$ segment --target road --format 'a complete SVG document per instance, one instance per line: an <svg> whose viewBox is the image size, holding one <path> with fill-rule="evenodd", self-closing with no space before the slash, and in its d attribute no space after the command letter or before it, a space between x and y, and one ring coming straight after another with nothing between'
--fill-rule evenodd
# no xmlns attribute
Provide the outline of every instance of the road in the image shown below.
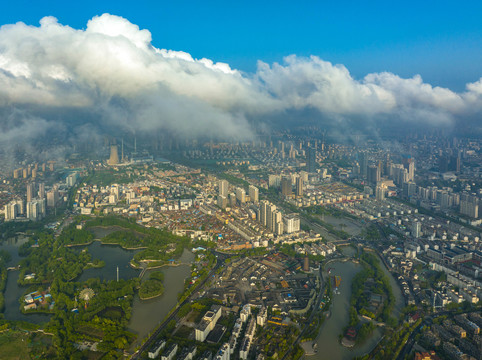
<svg viewBox="0 0 482 360"><path fill-rule="evenodd" d="M217 255L217 260L216 264L205 279L200 283L196 287L186 299L182 303L178 304L174 311L170 314L152 334L144 343L141 347L136 353L131 356L131 360L135 360L140 358L141 354L148 350L158 337L161 332L168 323L175 318L180 308L185 304L189 302L194 294L202 290L207 281L211 279L214 274L220 267L224 265L226 259L232 256L214 251L212 252Z"/></svg>

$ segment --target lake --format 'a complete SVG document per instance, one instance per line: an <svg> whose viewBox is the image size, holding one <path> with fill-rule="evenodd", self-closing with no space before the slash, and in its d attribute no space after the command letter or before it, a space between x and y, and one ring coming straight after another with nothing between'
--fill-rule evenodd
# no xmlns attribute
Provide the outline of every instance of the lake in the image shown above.
<svg viewBox="0 0 482 360"><path fill-rule="evenodd" d="M181 265L177 266L168 266L158 269L164 273L164 294L154 299L144 301L139 299L137 294L134 299L132 315L128 328L139 336L133 347L139 345L143 338L151 332L164 318L177 303L178 293L182 292L184 287L184 281L190 274L190 265ZM99 278L103 280L115 280L117 276L117 267L119 267L119 278L127 279L139 276L141 270L132 268L129 264L131 259L138 250L126 250L116 245L102 245L99 241L95 241L87 247L93 258L105 261L105 266L101 268L93 268L85 270L76 281L84 281L90 278ZM19 271L9 271L5 292L5 318L9 320L22 320L34 323L41 323L48 322L50 316L46 314L22 314L19 309L19 298L25 294L28 288L17 285ZM7 266L17 266L21 258L18 254L18 247L29 239L20 237L7 240L0 245L0 249L6 249L13 257ZM179 261L184 264L190 264L194 259L194 254L185 249ZM121 230L117 226L96 231L96 235L105 236L114 231ZM147 279L151 270L147 270L143 279ZM81 246L78 250L86 248Z"/></svg>

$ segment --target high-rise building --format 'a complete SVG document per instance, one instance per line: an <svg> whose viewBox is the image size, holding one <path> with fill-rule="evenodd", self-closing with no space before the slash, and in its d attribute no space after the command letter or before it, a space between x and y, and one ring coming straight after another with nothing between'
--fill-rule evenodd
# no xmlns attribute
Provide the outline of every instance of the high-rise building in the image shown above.
<svg viewBox="0 0 482 360"><path fill-rule="evenodd" d="M410 181L414 181L415 165L415 164L413 161L408 164L408 180Z"/></svg>
<svg viewBox="0 0 482 360"><path fill-rule="evenodd" d="M285 196L291 196L292 194L292 187L291 178L285 177L281 180L281 182L282 194Z"/></svg>
<svg viewBox="0 0 482 360"><path fill-rule="evenodd" d="M437 193L437 203L444 209L448 208L452 206L451 199L452 199L448 191L444 190L438 190Z"/></svg>
<svg viewBox="0 0 482 360"><path fill-rule="evenodd" d="M271 226L270 230L275 233L279 235L283 234L283 230L282 213L278 210L274 210L271 214L272 219L271 220Z"/></svg>
<svg viewBox="0 0 482 360"><path fill-rule="evenodd" d="M411 181L407 182L404 182L402 186L403 194L404 197L409 198L416 194L416 191L417 187L415 182Z"/></svg>
<svg viewBox="0 0 482 360"><path fill-rule="evenodd" d="M236 198L237 202L239 202L242 206L246 201L246 191L242 188L238 187L237 189L236 187Z"/></svg>
<svg viewBox="0 0 482 360"><path fill-rule="evenodd" d="M414 238L419 238L421 235L421 223L417 221L412 224L412 228L411 233Z"/></svg>
<svg viewBox="0 0 482 360"><path fill-rule="evenodd" d="M35 221L39 220L40 216L40 210L39 203L36 201L29 201L31 202L27 202L27 213L26 215L29 220Z"/></svg>
<svg viewBox="0 0 482 360"><path fill-rule="evenodd" d="M259 217L259 221L262 225L266 227L267 225L267 214L269 203L267 200L261 200L260 205Z"/></svg>
<svg viewBox="0 0 482 360"><path fill-rule="evenodd" d="M218 205L221 209L225 209L227 206L228 200L227 202L227 197L222 195L218 195L217 199L217 203Z"/></svg>
<svg viewBox="0 0 482 360"><path fill-rule="evenodd" d="M299 214L287 214L283 219L284 227L284 231L289 234L291 233L300 231L300 219L298 215Z"/></svg>
<svg viewBox="0 0 482 360"><path fill-rule="evenodd" d="M370 165L368 168L367 175L367 179L368 183L373 184L375 184L379 182L380 180L380 170L378 166L374 165Z"/></svg>
<svg viewBox="0 0 482 360"><path fill-rule="evenodd" d="M237 206L236 205L236 194L234 193L230 193L228 197L229 201L230 208L231 207Z"/></svg>
<svg viewBox="0 0 482 360"><path fill-rule="evenodd" d="M16 210L17 214L24 215L25 213L25 207L23 199L16 199L11 202L16 204Z"/></svg>
<svg viewBox="0 0 482 360"><path fill-rule="evenodd" d="M285 149L284 144L285 146L284 142L280 141L279 144L279 152L281 157L284 158L285 158Z"/></svg>
<svg viewBox="0 0 482 360"><path fill-rule="evenodd" d="M303 195L303 180L301 177L301 176L296 179L296 196L298 197L302 197Z"/></svg>
<svg viewBox="0 0 482 360"><path fill-rule="evenodd" d="M383 185L379 184L378 183L375 190L376 196L376 200L381 201L385 200L385 187Z"/></svg>
<svg viewBox="0 0 482 360"><path fill-rule="evenodd" d="M77 181L77 180L79 176L77 172L74 172L66 177L66 185L70 187L74 186Z"/></svg>
<svg viewBox="0 0 482 360"><path fill-rule="evenodd" d="M479 200L477 196L471 195L465 192L461 194L460 201L460 213L476 219L478 216L479 204Z"/></svg>
<svg viewBox="0 0 482 360"><path fill-rule="evenodd" d="M40 199L44 199L45 197L45 182L44 184L43 182L39 184L39 190L38 194Z"/></svg>
<svg viewBox="0 0 482 360"><path fill-rule="evenodd" d="M361 177L365 178L367 177L368 163L368 156L366 152L360 152L358 155L360 169L360 173Z"/></svg>
<svg viewBox="0 0 482 360"><path fill-rule="evenodd" d="M269 188L274 188L272 187L279 188L281 181L281 177L278 175L273 175L273 174L268 176L268 184Z"/></svg>
<svg viewBox="0 0 482 360"><path fill-rule="evenodd" d="M303 181L304 183L308 183L309 179L309 176L307 172L305 171L300 171L300 177Z"/></svg>
<svg viewBox="0 0 482 360"><path fill-rule="evenodd" d="M226 180L220 180L218 185L219 189L219 195L226 197L228 196L229 188L229 182Z"/></svg>
<svg viewBox="0 0 482 360"><path fill-rule="evenodd" d="M18 213L17 212L17 204L13 201L5 205L5 221L11 221L16 219Z"/></svg>
<svg viewBox="0 0 482 360"><path fill-rule="evenodd" d="M35 190L35 184L33 183L28 183L27 185L27 189L26 194L27 202L33 201L32 200L35 196L34 192Z"/></svg>
<svg viewBox="0 0 482 360"><path fill-rule="evenodd" d="M252 185L249 185L249 193L250 201L256 203L259 201L259 192L258 188Z"/></svg>
<svg viewBox="0 0 482 360"><path fill-rule="evenodd" d="M267 212L266 216L267 218L267 222L266 227L271 231L273 231L274 227L273 222L273 214L276 210L276 206L272 204L269 204L267 208Z"/></svg>
<svg viewBox="0 0 482 360"><path fill-rule="evenodd" d="M296 157L296 152L294 148L293 144L291 144L289 152L289 158L291 159L295 159Z"/></svg>
<svg viewBox="0 0 482 360"><path fill-rule="evenodd" d="M50 207L55 207L59 199L59 194L57 190L55 189L53 189L47 192L47 206Z"/></svg>
<svg viewBox="0 0 482 360"><path fill-rule="evenodd" d="M307 152L307 164L306 168L308 173L315 173L316 171L316 149L313 147L308 147Z"/></svg>
<svg viewBox="0 0 482 360"><path fill-rule="evenodd" d="M110 150L110 157L108 161L107 160L108 165L115 165L119 164L119 160L118 151L117 145L111 145Z"/></svg>
<svg viewBox="0 0 482 360"><path fill-rule="evenodd" d="M47 203L46 199L38 199L40 200L36 200L38 204L39 208L39 213L41 217L45 217L46 213L46 207Z"/></svg>
<svg viewBox="0 0 482 360"><path fill-rule="evenodd" d="M408 182L408 173L407 169L404 168L402 164L392 164L390 170L391 175L394 182L397 186L402 186L404 182Z"/></svg>

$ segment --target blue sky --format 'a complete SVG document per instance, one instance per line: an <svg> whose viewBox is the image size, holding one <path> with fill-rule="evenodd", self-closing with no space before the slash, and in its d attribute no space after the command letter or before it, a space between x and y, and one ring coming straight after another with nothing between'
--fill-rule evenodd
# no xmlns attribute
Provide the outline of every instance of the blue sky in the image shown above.
<svg viewBox="0 0 482 360"><path fill-rule="evenodd" d="M20 0L1 4L0 25L22 21L36 26L42 16L51 15L57 17L60 23L77 28L85 28L87 21L92 17L106 12L124 17L141 28L148 29L152 34L154 47L187 51L196 58L206 57L217 61L228 62L232 67L248 72L255 72L257 59L269 63L282 61L283 56L291 54L302 56L316 55L327 61L344 64L357 79L371 72L389 71L406 78L419 73L426 82L459 91L463 90L466 83L478 80L482 75L482 1L406 1L400 2L376 1L158 1L33 1Z"/></svg>

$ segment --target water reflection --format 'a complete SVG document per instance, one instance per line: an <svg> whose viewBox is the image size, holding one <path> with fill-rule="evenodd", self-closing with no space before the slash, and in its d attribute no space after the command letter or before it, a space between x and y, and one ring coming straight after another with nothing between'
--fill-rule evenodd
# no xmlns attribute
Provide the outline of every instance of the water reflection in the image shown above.
<svg viewBox="0 0 482 360"><path fill-rule="evenodd" d="M138 345L141 340L159 324L172 308L176 305L178 293L183 292L184 281L190 274L190 265L181 265L174 267L164 267L160 269L164 274L164 294L151 300L143 301L136 295L134 299L132 316L128 328L139 336L134 346ZM93 259L99 259L105 261L105 266L101 268L86 269L75 281L85 281L91 278L99 278L103 280L115 280L117 276L117 267L119 267L119 278L128 279L139 276L140 270L132 268L129 264L131 259L138 250L126 250L116 245L103 245L98 241L94 241L91 245L76 248L78 252L87 248ZM20 271L9 271L5 291L5 318L9 320L22 320L37 323L47 322L50 316L46 314L35 314L23 315L19 309L20 305L19 300L26 292L29 287L22 287L17 284ZM12 238L2 243L0 249L6 249L13 257L7 266L17 266L21 258L18 254L18 247L26 242L28 238ZM194 259L194 254L185 249L179 261L184 264L190 264ZM96 235L105 235L118 229L107 229L100 230ZM149 271L147 271L143 279L149 278Z"/></svg>
<svg viewBox="0 0 482 360"><path fill-rule="evenodd" d="M362 268L362 266L351 261L342 262L338 261L329 264L326 268L332 268L330 276L339 275L342 279L338 294L334 296L331 309L331 315L325 322L320 330L319 336L317 340L318 348L318 353L308 358L311 359L322 360L327 359L351 359L358 356L362 356L369 352L374 348L381 338L383 334L382 329L376 329L373 333L363 344L357 345L351 349L343 347L338 338L349 321L349 311L351 292L351 284L354 277ZM389 278L396 301L392 315L398 317L403 306L403 298L400 289L398 285L387 269L381 264L385 273ZM346 247L342 249L344 256L353 256L357 253L353 247Z"/></svg>

